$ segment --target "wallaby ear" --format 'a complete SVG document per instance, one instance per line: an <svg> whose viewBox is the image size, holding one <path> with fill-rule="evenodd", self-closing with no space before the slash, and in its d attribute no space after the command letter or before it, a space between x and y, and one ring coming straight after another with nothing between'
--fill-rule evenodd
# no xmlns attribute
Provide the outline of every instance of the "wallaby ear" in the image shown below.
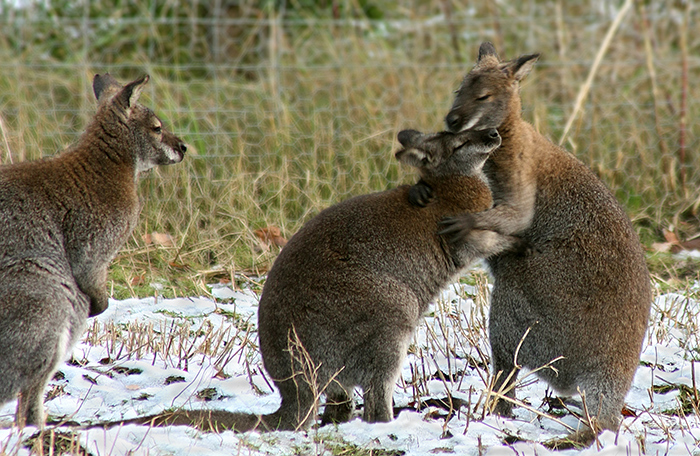
<svg viewBox="0 0 700 456"><path fill-rule="evenodd" d="M424 150L413 148L406 148L399 151L395 153L395 157L402 163L418 168L426 167L428 165L432 162L432 156Z"/></svg>
<svg viewBox="0 0 700 456"><path fill-rule="evenodd" d="M102 75L96 74L93 79L93 91L98 102L102 102L117 93L122 89L122 85L113 77L108 72Z"/></svg>
<svg viewBox="0 0 700 456"><path fill-rule="evenodd" d="M503 64L502 69L503 71L516 81L519 82L527 76L540 56L537 52L536 54L524 55Z"/></svg>
<svg viewBox="0 0 700 456"><path fill-rule="evenodd" d="M499 63L500 59L496 51L495 47L492 43L487 41L482 43L479 48L477 63L476 65L481 67L488 66L492 66Z"/></svg>
<svg viewBox="0 0 700 456"><path fill-rule="evenodd" d="M119 95L119 98L125 109L129 109L136 104L141 93L146 84L150 80L149 75L146 74L140 78L127 84L123 89Z"/></svg>

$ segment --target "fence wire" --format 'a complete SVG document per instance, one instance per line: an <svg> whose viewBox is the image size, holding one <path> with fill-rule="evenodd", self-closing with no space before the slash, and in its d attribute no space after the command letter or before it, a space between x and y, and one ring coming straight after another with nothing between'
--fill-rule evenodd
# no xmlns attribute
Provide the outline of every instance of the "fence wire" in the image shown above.
<svg viewBox="0 0 700 456"><path fill-rule="evenodd" d="M124 82L148 72L152 78L145 100L193 150L181 167L158 171L143 183L147 227L188 233L194 249L209 239L274 223L291 235L312 213L352 195L388 188L413 179L412 171L400 167L392 157L400 129L440 130L462 76L472 67L480 41L493 41L503 59L540 51L543 56L522 86L524 117L557 143L604 36L621 6L604 1L508 1L473 2L448 0L422 2L318 1L279 2L247 1L118 1L108 6L95 2L66 0L49 3L0 2L0 164L51 155L77 138L95 109L90 86L92 74L108 71ZM700 58L700 21L692 2L649 2L636 6L623 19L564 146L590 166L612 189L638 225L655 229L669 220L686 222L692 232L700 202L697 167Z"/></svg>

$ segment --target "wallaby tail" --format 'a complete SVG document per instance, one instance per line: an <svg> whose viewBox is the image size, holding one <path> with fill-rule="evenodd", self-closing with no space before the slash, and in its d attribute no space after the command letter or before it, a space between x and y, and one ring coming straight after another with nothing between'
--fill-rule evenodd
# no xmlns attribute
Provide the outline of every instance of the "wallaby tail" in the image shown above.
<svg viewBox="0 0 700 456"><path fill-rule="evenodd" d="M244 432L252 430L267 431L281 429L279 412L266 415L258 415L218 410L177 410L163 412L158 414L130 419L98 423L88 427L93 428L110 428L121 425L134 424L140 424L158 427L181 425L191 426L205 432L219 432L230 430L237 432Z"/></svg>

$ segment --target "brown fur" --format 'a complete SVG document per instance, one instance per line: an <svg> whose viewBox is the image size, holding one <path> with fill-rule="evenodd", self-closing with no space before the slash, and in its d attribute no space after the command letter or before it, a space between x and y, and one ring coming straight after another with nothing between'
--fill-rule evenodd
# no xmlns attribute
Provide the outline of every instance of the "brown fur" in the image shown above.
<svg viewBox="0 0 700 456"><path fill-rule="evenodd" d="M617 430L621 408L637 367L652 298L650 279L639 239L624 211L607 188L583 163L545 138L521 118L519 81L528 74L538 55L528 55L502 63L489 42L481 45L478 63L465 77L446 122L450 130L497 128L503 139L501 147L494 152L484 166L494 197L495 208L476 214L467 214L454 218L447 230L459 241L473 229L488 229L521 237L537 254L525 257L506 252L487 259L494 281L489 326L494 372L503 372L496 387L501 387L505 377L513 370L516 348L525 334L530 329L518 353L517 364L529 368L537 368L560 356L565 358L553 364L558 373L548 368L539 374L561 393L574 394L579 389L584 392L589 413L595 418L594 430ZM570 437L572 441L589 444L595 435L589 428ZM495 412L510 415L512 404L500 400Z"/></svg>

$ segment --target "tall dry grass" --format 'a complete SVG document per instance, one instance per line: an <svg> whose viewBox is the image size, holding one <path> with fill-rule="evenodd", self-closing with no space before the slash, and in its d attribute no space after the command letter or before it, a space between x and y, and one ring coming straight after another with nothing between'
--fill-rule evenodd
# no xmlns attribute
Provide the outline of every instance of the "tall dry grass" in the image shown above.
<svg viewBox="0 0 700 456"><path fill-rule="evenodd" d="M522 88L524 115L544 134L558 141L605 32L617 11L605 1L486 2L478 8L459 1L410 2L402 6L376 1L385 18L371 21L361 14L368 2L349 2L336 11L331 1L308 11L298 4L272 10L262 2L247 1L216 11L199 2L166 6L124 1L119 9L77 5L49 14L37 7L3 14L0 24L0 163L16 162L51 155L75 139L95 111L90 88L92 73L108 71L125 81L147 71L153 78L142 101L155 109L192 148L183 164L155 171L140 184L144 205L140 224L112 270L115 296L152 293L149 283L161 281L167 295L203 290L203 282L265 271L276 252L261 246L253 231L273 224L288 237L319 210L353 195L380 190L414 179L392 159L399 129L439 130L462 75L472 66L479 42L490 39L505 58L536 51L542 52L541 60ZM697 11L683 7L651 5L639 6L627 14L608 49L564 145L595 170L625 206L647 245L658 237L661 228L673 223L684 236L696 233L700 203L699 176L693 165L697 143L700 88L692 83L700 68ZM176 239L173 248L146 244L141 236L155 231L170 234Z"/></svg>

